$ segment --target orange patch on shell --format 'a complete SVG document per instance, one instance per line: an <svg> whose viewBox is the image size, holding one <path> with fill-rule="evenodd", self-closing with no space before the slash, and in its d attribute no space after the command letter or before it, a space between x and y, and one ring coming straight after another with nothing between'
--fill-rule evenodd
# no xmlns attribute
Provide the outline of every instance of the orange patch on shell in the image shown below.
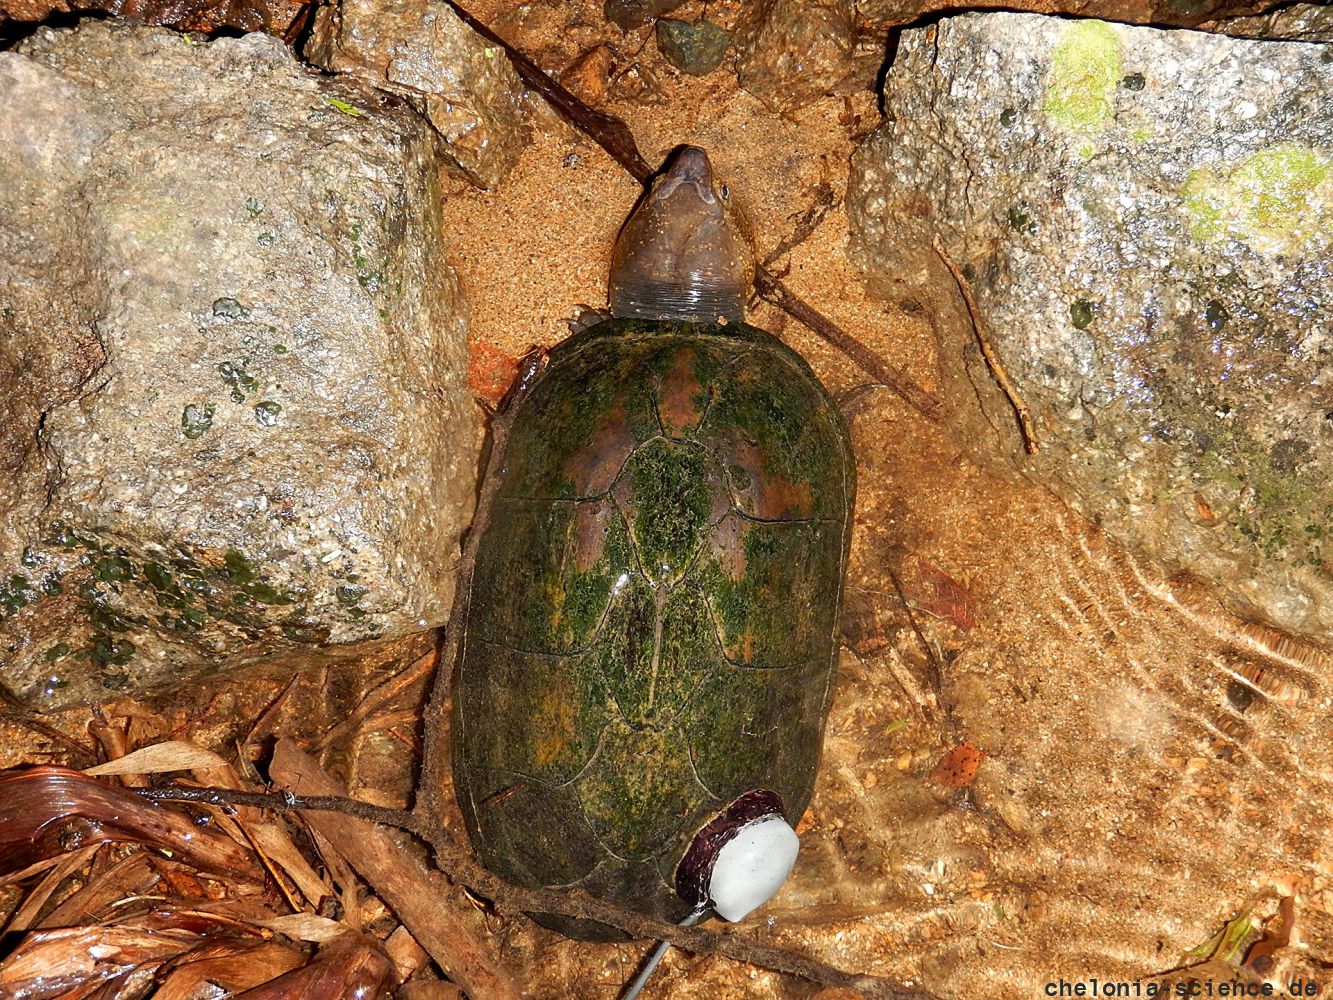
<svg viewBox="0 0 1333 1000"><path fill-rule="evenodd" d="M573 567L574 571L585 573L594 569L603 557L612 517L620 517L612 504L584 502L577 505L572 526L573 534L572 544L575 557Z"/></svg>
<svg viewBox="0 0 1333 1000"><path fill-rule="evenodd" d="M583 497L600 497L608 491L636 444L625 409L619 402L605 413L594 429L586 446L575 451L563 470L573 483L576 495Z"/></svg>
<svg viewBox="0 0 1333 1000"><path fill-rule="evenodd" d="M759 515L779 519L794 519L807 518L813 516L813 498L810 484L803 482L797 483L779 474L774 474L765 478L760 485L761 499L757 506L768 513Z"/></svg>
<svg viewBox="0 0 1333 1000"><path fill-rule="evenodd" d="M813 495L809 483L797 483L778 473L767 471L763 455L755 444L742 440L732 440L724 443L720 449L725 462L743 469L749 483L738 482L736 476L732 474L732 484L741 499L739 506L752 516L768 520L791 520L811 517L814 509Z"/></svg>
<svg viewBox="0 0 1333 1000"><path fill-rule="evenodd" d="M750 523L737 516L733 515L722 519L714 530L711 540L711 558L715 560L722 571L733 581L739 581L745 574L747 566L744 544L744 536L750 529Z"/></svg>
<svg viewBox="0 0 1333 1000"><path fill-rule="evenodd" d="M959 788L970 786L974 782L981 764L986 758L985 752L966 741L944 755L931 772L931 778L946 787Z"/></svg>
<svg viewBox="0 0 1333 1000"><path fill-rule="evenodd" d="M696 354L689 347L678 352L670 369L663 375L659 404L659 417L667 436L682 437L687 431L696 428L704 414L698 403L701 387L695 375L692 363Z"/></svg>

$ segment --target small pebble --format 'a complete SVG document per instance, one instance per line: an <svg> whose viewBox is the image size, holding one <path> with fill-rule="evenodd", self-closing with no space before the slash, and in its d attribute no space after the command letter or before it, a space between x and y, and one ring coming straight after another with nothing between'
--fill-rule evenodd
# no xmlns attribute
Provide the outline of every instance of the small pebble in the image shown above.
<svg viewBox="0 0 1333 1000"><path fill-rule="evenodd" d="M671 65L687 74L701 76L711 72L720 64L731 41L730 32L703 19L691 23L675 19L663 18L656 23L656 40L659 51Z"/></svg>
<svg viewBox="0 0 1333 1000"><path fill-rule="evenodd" d="M604 103L614 61L610 49L604 45L599 45L581 54L560 76L560 83L591 107L598 107Z"/></svg>
<svg viewBox="0 0 1333 1000"><path fill-rule="evenodd" d="M643 26L651 20L675 9L683 4L684 0L606 0L604 7L604 17L625 31L630 31Z"/></svg>

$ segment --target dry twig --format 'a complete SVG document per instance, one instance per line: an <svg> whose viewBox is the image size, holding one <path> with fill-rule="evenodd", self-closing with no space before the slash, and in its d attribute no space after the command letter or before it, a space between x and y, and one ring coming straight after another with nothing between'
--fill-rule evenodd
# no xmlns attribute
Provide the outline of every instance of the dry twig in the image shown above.
<svg viewBox="0 0 1333 1000"><path fill-rule="evenodd" d="M933 237L933 248L952 275L965 301L974 333L989 369L1004 393L1014 411L1028 455L1037 453L1039 445L1034 422L1029 409L1023 402L987 335L968 281L946 251L938 234Z"/></svg>
<svg viewBox="0 0 1333 1000"><path fill-rule="evenodd" d="M450 892L444 878L424 867L415 857L401 850L386 830L345 815L324 813L305 817L308 823L331 842L410 931L415 939L468 995L503 1000L519 1000L519 990L510 977L491 960L474 937L449 908L440 905L439 899ZM269 773L292 792L336 796L344 794L344 788L320 767L317 760L285 741L278 743Z"/></svg>
<svg viewBox="0 0 1333 1000"><path fill-rule="evenodd" d="M361 723L414 684L428 677L435 666L436 649L431 649L406 668L366 693L354 711L344 720L324 735L312 749L318 751L331 745L356 730Z"/></svg>
<svg viewBox="0 0 1333 1000"><path fill-rule="evenodd" d="M343 813L356 819L355 836L366 842L374 828L362 824L387 824L414 833L433 848L438 867L457 884L466 885L492 901L499 910L512 915L539 912L587 919L613 926L639 938L663 940L695 953L719 954L735 960L798 976L820 984L854 990L873 1000L930 1000L932 993L904 987L885 978L849 972L785 948L764 944L736 934L725 934L694 927L687 928L638 914L580 892L519 887L508 883L486 870L440 826L425 816L348 799L335 792L311 796L233 793L226 789L154 789L139 793L155 800L184 799L267 806L280 811L293 810ZM320 772L314 759L304 755L299 774L307 778ZM424 947L429 943L403 912L394 909ZM371 871L360 871L390 905L394 905ZM340 788L331 780L314 786L323 789ZM326 833L317 819L311 824Z"/></svg>

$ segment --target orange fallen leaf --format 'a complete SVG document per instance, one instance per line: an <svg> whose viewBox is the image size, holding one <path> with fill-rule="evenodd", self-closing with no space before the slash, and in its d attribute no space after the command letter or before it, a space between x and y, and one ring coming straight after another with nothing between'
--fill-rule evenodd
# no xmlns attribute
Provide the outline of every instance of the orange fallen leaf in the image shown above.
<svg viewBox="0 0 1333 1000"><path fill-rule="evenodd" d="M967 631L976 625L975 602L969 589L924 558L917 558L917 571L919 592L916 602L920 608L928 613L946 621L963 631Z"/></svg>
<svg viewBox="0 0 1333 1000"><path fill-rule="evenodd" d="M944 755L936 765L931 774L932 779L947 787L958 788L970 786L975 780L979 767L986 757L985 752L966 741Z"/></svg>

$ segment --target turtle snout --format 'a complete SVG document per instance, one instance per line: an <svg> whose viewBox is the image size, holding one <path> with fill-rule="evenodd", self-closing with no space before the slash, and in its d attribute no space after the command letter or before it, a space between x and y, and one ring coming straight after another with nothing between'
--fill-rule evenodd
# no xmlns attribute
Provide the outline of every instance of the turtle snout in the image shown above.
<svg viewBox="0 0 1333 1000"><path fill-rule="evenodd" d="M706 152L700 147L686 145L679 148L666 174L666 194L683 185L687 184L694 189L700 200L708 204L716 203L713 168Z"/></svg>

